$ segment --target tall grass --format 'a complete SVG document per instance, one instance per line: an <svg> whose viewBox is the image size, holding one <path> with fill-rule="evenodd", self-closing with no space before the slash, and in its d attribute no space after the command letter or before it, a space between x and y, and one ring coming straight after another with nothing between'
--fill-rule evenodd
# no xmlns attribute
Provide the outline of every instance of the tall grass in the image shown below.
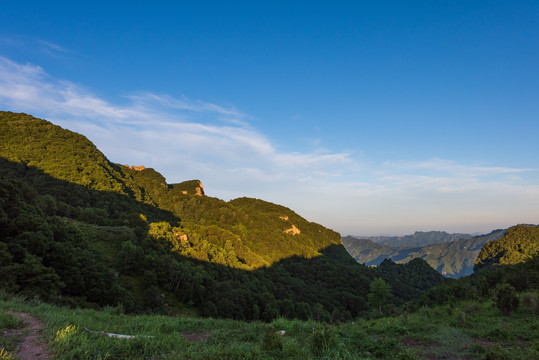
<svg viewBox="0 0 539 360"><path fill-rule="evenodd" d="M539 359L539 344L536 339L538 324L536 317L530 307L522 307L509 316L503 316L493 303L461 303L451 308L446 307L424 308L414 313L394 317L369 320L360 319L353 322L332 325L310 321L278 319L269 324L206 318L139 315L125 315L118 309L110 307L100 311L86 309L70 309L18 298L9 299L5 295L0 303L0 331L21 326L11 315L5 314L7 310L27 312L40 319L46 325L43 334L56 358L63 359L410 359L455 357L482 358ZM110 333L133 335L133 339L122 339L109 337L105 334L89 332L85 329ZM11 344L9 348L4 346L6 352L16 351L16 344Z"/></svg>

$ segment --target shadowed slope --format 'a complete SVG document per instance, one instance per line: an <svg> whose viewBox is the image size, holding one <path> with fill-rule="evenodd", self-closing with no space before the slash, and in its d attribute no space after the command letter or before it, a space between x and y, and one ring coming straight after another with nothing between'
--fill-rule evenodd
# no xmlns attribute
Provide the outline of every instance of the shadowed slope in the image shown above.
<svg viewBox="0 0 539 360"><path fill-rule="evenodd" d="M342 247L339 234L320 225L309 222L289 209L260 200L243 198L227 202L197 193L198 181L168 185L164 177L153 169L112 164L84 137L28 115L0 112L0 165L2 169L0 223L10 229L0 237L1 274L17 274L1 285L11 291L48 297L53 300L74 305L121 304L129 311L165 311L173 313L196 310L205 315L254 320L270 320L278 316L334 320L351 318L365 310L365 299L370 281L380 274L354 262Z"/></svg>

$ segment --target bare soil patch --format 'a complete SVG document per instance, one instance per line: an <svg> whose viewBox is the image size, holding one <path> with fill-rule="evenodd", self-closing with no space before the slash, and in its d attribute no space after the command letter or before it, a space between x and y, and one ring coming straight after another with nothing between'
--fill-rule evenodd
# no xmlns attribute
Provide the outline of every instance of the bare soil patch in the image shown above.
<svg viewBox="0 0 539 360"><path fill-rule="evenodd" d="M50 351L46 342L42 341L40 338L39 333L44 326L39 320L28 314L24 313L10 312L10 314L25 322L27 326L21 329L11 330L10 333L21 337L21 340L19 344L19 350L16 355L21 360L45 360L50 358Z"/></svg>
<svg viewBox="0 0 539 360"><path fill-rule="evenodd" d="M211 335L209 332L203 333L182 332L181 334L187 341L191 343L200 342L205 342Z"/></svg>
<svg viewBox="0 0 539 360"><path fill-rule="evenodd" d="M469 346L458 349L448 344L443 344L435 342L426 342L414 339L406 338L401 340L401 343L405 346L409 348L417 349L422 359L435 360L472 360L481 358L480 354L473 354L465 353ZM494 343L487 340L477 339L472 339L470 345L475 344L479 344L488 347Z"/></svg>

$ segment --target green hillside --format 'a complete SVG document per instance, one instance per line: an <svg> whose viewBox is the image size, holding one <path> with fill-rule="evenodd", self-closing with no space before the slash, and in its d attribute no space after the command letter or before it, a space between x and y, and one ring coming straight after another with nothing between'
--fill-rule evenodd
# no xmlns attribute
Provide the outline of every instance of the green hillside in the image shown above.
<svg viewBox="0 0 539 360"><path fill-rule="evenodd" d="M268 321L279 316L307 319L342 320L352 318L369 311L367 296L371 282L384 274L356 263L341 245L339 234L318 224L311 223L289 209L257 199L241 198L227 202L204 195L202 184L197 180L168 185L163 176L151 168L113 164L83 136L25 114L0 112L0 224L4 230L0 236L0 271L8 280L0 284L4 290L45 298L59 303L78 306L113 305L120 303L129 311L149 311L172 313L196 313L206 316ZM413 285L414 280L428 276L432 269L403 267L403 281L387 276L387 282L401 293L403 284ZM416 286L406 299L419 296L427 287ZM405 299L395 295L388 305L400 305Z"/></svg>
<svg viewBox="0 0 539 360"><path fill-rule="evenodd" d="M507 230L504 236L494 241L486 243L482 248L475 262L475 270L492 265L508 265L520 263L530 259L539 254L539 227L531 225L517 225Z"/></svg>

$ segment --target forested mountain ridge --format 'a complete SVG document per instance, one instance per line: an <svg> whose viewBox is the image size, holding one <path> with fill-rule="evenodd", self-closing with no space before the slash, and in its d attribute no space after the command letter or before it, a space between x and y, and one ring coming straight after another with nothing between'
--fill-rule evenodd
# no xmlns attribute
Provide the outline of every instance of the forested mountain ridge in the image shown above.
<svg viewBox="0 0 539 360"><path fill-rule="evenodd" d="M416 231L414 234L402 236L358 236L355 238L367 239L379 244L396 248L409 247L421 247L435 244L453 242L462 239L468 239L474 236L469 234L457 233L448 233L444 231Z"/></svg>
<svg viewBox="0 0 539 360"><path fill-rule="evenodd" d="M504 235L505 230L494 230L490 234L478 236L466 239L466 238L446 243L441 243L420 247L409 247L397 248L372 242L371 240L359 239L348 236L343 238L343 243L350 254L359 262L368 266L373 265L378 265L385 259L390 259L399 264L408 262L415 258L420 258L424 260L435 269L445 276L452 277L459 277L469 275L473 272L474 264L479 253L483 245Z"/></svg>
<svg viewBox="0 0 539 360"><path fill-rule="evenodd" d="M510 265L524 262L539 254L539 226L531 225L518 225L508 229L505 233L503 237L485 244L482 248L475 262L475 269L478 270L484 267L495 265Z"/></svg>
<svg viewBox="0 0 539 360"><path fill-rule="evenodd" d="M379 265L385 258L390 258L397 253L397 248L377 243L371 240L349 236L342 237L343 244L351 256L357 261L368 266L375 265Z"/></svg>
<svg viewBox="0 0 539 360"><path fill-rule="evenodd" d="M392 302L397 305L420 294L433 284L441 282L428 267L404 267L396 273L403 273L402 280L355 263L341 244L339 234L322 226L308 221L289 209L257 199L241 198L226 202L203 194L200 181L194 180L178 184L168 184L163 176L151 168L133 167L111 163L86 137L25 114L0 112L0 224L4 230L0 236L0 273L13 275L1 287L8 291L40 296L64 303L77 305L122 303L129 311L196 311L202 315L269 320L279 316L327 319L348 319L368 310L367 297L370 282L377 277L383 277L405 296L394 297ZM402 291L409 285L414 291ZM423 283L422 278L434 279Z"/></svg>
<svg viewBox="0 0 539 360"><path fill-rule="evenodd" d="M220 229L210 229L224 236L223 231L233 234L242 241L229 240L243 252L247 242L249 248L262 246L265 239L271 237L273 243L278 242L282 243L273 251L265 253L262 257L246 254L249 266L254 268L269 265L273 262L294 255L315 256L320 254L314 249L321 249L332 244L339 244L340 238L339 234L308 222L288 209L254 199L240 199L228 203L215 198L190 196L201 183L197 180L168 185L164 177L153 169L147 168L140 170L112 163L88 140L83 136L60 128L46 121L37 119L27 115L4 113L0 126L1 156L20 165L25 171L30 168L37 168L54 178L78 184L91 189L126 195L133 199L169 212L182 221L183 235L196 237L195 232L200 230L199 224L209 229L212 225ZM114 218L121 215L113 212L117 209L104 201L79 197L66 199L69 204L103 210ZM63 188L48 183L34 182L39 191L64 199L66 192ZM293 226L301 231L295 236L290 236L286 231ZM169 216L160 220L170 220ZM197 229L189 229L192 225Z"/></svg>

